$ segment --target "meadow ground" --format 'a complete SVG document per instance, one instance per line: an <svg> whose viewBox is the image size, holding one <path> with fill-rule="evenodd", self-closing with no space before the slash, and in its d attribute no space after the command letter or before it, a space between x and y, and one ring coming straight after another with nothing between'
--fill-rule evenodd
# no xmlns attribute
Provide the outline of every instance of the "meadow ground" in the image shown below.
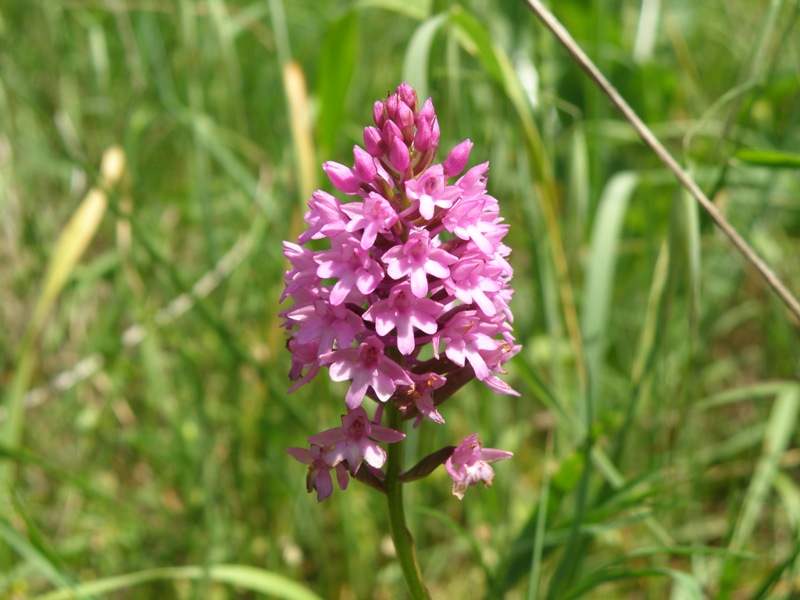
<svg viewBox="0 0 800 600"><path fill-rule="evenodd" d="M278 315L286 265L280 241L297 239L311 191L331 188L319 165L327 159L349 164L376 102L405 80L436 103L444 154L466 137L474 143L470 165L490 160L489 187L510 227L506 242L512 249L514 332L523 350L509 363L507 380L522 396L499 396L474 381L441 407L446 426L426 424L409 433L407 454L420 456L479 431L486 446L513 450L515 458L498 464L493 488L474 487L459 502L443 469L407 487L406 505L427 584L435 598L787 598L800 593L800 453L798 433L800 342L795 318L521 1L372 0L341 2L310 0L9 0L0 11L0 597L240 598L273 588L273 597L304 598L279 575L326 599L403 598L406 590L392 551L383 496L356 481L320 505L305 489L305 468L285 452L338 420L346 387L322 376L288 396L290 359ZM784 284L800 294L800 3L796 0L558 0L552 8L586 52ZM125 170L101 169L103 156L124 160Z"/></svg>

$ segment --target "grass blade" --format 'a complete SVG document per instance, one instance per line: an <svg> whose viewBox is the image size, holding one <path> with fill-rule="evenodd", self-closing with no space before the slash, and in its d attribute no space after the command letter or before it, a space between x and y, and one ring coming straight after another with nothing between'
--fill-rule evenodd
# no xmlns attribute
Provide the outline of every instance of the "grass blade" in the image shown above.
<svg viewBox="0 0 800 600"><path fill-rule="evenodd" d="M205 568L198 566L158 568L77 584L74 589L63 589L37 596L32 600L68 600L87 594L105 594L119 590L123 590L154 581L180 580L184 579L212 581L242 588L283 600L322 600L318 596L303 586L278 574L245 565L218 565Z"/></svg>
<svg viewBox="0 0 800 600"><path fill-rule="evenodd" d="M607 339L606 333L611 305L618 244L624 219L629 201L638 184L639 178L635 173L620 173L610 180L603 191L594 223L586 268L586 280L582 311L582 329L587 367L593 392L592 397L597 397L596 393L601 379L600 375L604 347Z"/></svg>
<svg viewBox="0 0 800 600"><path fill-rule="evenodd" d="M429 97L429 65L431 49L435 37L448 18L449 13L441 13L424 21L416 30L406 50L403 66L403 80L416 88L419 99L425 99Z"/></svg>
<svg viewBox="0 0 800 600"><path fill-rule="evenodd" d="M772 487L779 468L780 459L787 449L795 432L800 408L800 385L791 385L786 387L776 398L764 436L762 455L757 465L729 544L729 549L733 552L740 551L751 536L764 506L767 495ZM728 598L733 591L735 582L738 575L735 558L731 557L724 564L721 577L719 598Z"/></svg>
<svg viewBox="0 0 800 600"><path fill-rule="evenodd" d="M91 189L61 233L52 250L40 293L31 317L28 323L20 350L13 380L5 403L6 419L0 430L0 445L7 447L17 447L21 438L24 421L24 395L29 385L34 365L34 353L37 339L45 319L76 265L89 245L95 234L108 205L107 189L117 184L123 176L125 169L125 157L121 149L115 146L104 152L101 168L101 188L97 187ZM13 471L11 463L3 460L0 464L0 490L6 490L13 485Z"/></svg>
<svg viewBox="0 0 800 600"><path fill-rule="evenodd" d="M358 41L357 15L355 11L348 11L328 27L323 42L318 69L317 94L320 105L318 120L318 129L320 152L322 156L330 156L341 124L343 121L345 101L355 70L358 53Z"/></svg>
<svg viewBox="0 0 800 600"><path fill-rule="evenodd" d="M732 226L719 210L644 123L578 45L569 33L546 7L538 0L524 0L537 16L554 34L574 59L618 109L646 143L703 208L717 226L736 248L743 257L757 270L764 281L780 298L793 315L800 320L800 302Z"/></svg>

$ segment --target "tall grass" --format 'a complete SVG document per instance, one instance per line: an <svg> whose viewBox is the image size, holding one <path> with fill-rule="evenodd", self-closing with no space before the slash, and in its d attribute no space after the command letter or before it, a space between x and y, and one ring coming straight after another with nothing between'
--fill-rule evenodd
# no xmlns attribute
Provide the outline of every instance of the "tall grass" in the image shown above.
<svg viewBox="0 0 800 600"><path fill-rule="evenodd" d="M799 324L521 2L290 2L13 0L0 8L0 256L0 597L102 597L244 597L400 598L406 593L391 551L383 498L357 483L320 505L305 492L304 469L284 451L337 420L343 387L320 379L287 396L289 362L277 316L285 269L280 240L297 237L309 191L327 185L318 164L325 159L347 162L376 101L404 79L434 98L446 151L467 136L474 142L473 161L491 160L489 187L507 221L515 275L514 328L523 350L509 365L509 380L522 398L499 397L472 385L443 407L448 429L421 426L406 442L423 454L479 429L487 445L515 451L514 460L500 463L492 490L474 489L458 503L441 472L408 488L405 498L427 584L437 598L783 598L800 589L800 500L797 422L800 368ZM561 0L554 12L609 79L790 291L800 292L800 95L797 0L670 2L647 0ZM113 183L101 172L102 155L116 145L125 153L126 173ZM76 230L93 187L107 202L94 224Z"/></svg>

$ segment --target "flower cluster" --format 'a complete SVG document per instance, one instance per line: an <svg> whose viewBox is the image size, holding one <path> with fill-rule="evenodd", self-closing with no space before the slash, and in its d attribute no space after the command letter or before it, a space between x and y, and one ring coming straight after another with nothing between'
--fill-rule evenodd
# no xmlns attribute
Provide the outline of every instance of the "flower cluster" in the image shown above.
<svg viewBox="0 0 800 600"><path fill-rule="evenodd" d="M406 436L379 424L382 404L371 421L362 407L363 398L392 403L407 418L445 423L437 407L474 377L498 393L518 395L496 375L505 373L503 366L518 350L511 331L509 248L501 242L509 227L501 222L497 200L486 193L487 162L465 172L472 145L468 139L457 145L440 165L434 163L441 133L430 98L420 108L415 90L404 83L384 101L374 103L374 125L364 130L364 148L355 146L353 168L330 161L322 165L335 189L352 198L349 203L319 189L311 197L305 219L308 226L296 243L284 242L284 253L291 266L285 277L286 287L280 301L290 297L294 304L281 313L289 337L287 347L292 355L290 392L308 382L325 366L333 382L349 381L341 427L309 437L310 449L290 448L288 453L309 466L308 487L321 501L332 492L332 469L342 490L365 462L372 476L379 481L386 454L375 442L394 443ZM449 447L447 469L454 482L453 493L461 498L467 486L482 481L489 486L493 474L486 462L506 458L511 454L482 448L474 435L455 448Z"/></svg>

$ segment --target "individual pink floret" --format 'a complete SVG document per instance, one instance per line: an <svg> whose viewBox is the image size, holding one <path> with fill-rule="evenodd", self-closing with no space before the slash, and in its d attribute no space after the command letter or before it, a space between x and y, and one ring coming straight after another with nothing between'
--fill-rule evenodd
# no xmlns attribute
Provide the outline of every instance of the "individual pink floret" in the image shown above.
<svg viewBox="0 0 800 600"><path fill-rule="evenodd" d="M342 304L356 287L363 295L371 293L378 285L384 276L383 268L375 261L370 253L361 247L359 242L351 236L342 234L332 240L332 249L318 254L316 260L318 267L315 274L322 278L338 278L331 291L330 302L334 305Z"/></svg>
<svg viewBox="0 0 800 600"><path fill-rule="evenodd" d="M339 348L349 347L359 333L362 333L365 329L362 319L344 305L334 305L323 299L317 299L311 304L299 307L287 312L287 318L297 325L298 329L295 338L300 343L308 343L317 340L319 344L318 353L326 353L333 349L335 341Z"/></svg>
<svg viewBox="0 0 800 600"><path fill-rule="evenodd" d="M341 490L345 490L349 482L349 476L344 464L333 467L329 466L325 459L322 446L312 445L310 449L295 447L287 448L287 452L294 458L304 464L309 465L306 481L308 493L316 490L319 503L331 495L333 486L330 470L335 467L337 478L337 482Z"/></svg>
<svg viewBox="0 0 800 600"><path fill-rule="evenodd" d="M290 380L296 383L289 388L288 393L292 392L313 378L319 370L320 366L318 361L319 357L319 343L316 341L304 344L299 343L295 338L290 338L286 345L292 355L292 361L289 376ZM303 370L307 371L303 375Z"/></svg>
<svg viewBox="0 0 800 600"><path fill-rule="evenodd" d="M329 372L332 380L338 382L350 380L351 384L345 398L346 405L350 410L359 407L370 386L380 401L384 402L388 400L399 385L411 385L412 381L402 367L384 354L385 345L375 336L369 336L358 347L338 350L320 356L320 364L330 364Z"/></svg>
<svg viewBox="0 0 800 600"><path fill-rule="evenodd" d="M429 220L433 218L435 207L448 208L452 206L454 201L463 193L459 188L452 186L447 187L442 165L434 165L429 168L418 178L405 181L405 188L406 196L416 204L422 217Z"/></svg>
<svg viewBox="0 0 800 600"><path fill-rule="evenodd" d="M482 195L463 198L451 208L443 218L442 222L446 229L461 239L466 240L472 240L481 251L489 257L494 253L495 247L492 241L492 237L498 229L498 223L491 216L487 219L485 206L490 196Z"/></svg>
<svg viewBox="0 0 800 600"><path fill-rule="evenodd" d="M384 253L382 260L387 266L387 273L394 280L400 279L408 275L410 279L412 292L420 299L427 295L429 287L427 278L429 274L437 278L444 278L449 276L449 266L457 262L458 258L434 245L427 230L423 229L410 232L407 241L401 246L395 246Z"/></svg>
<svg viewBox="0 0 800 600"><path fill-rule="evenodd" d="M495 351L499 342L493 338L499 329L492 324L485 322L479 313L473 309L455 314L435 336L433 341L435 353L438 357L438 348L441 341L446 342L445 355L456 364L463 367L468 362L473 369L477 378L482 381L491 375L491 371L482 353Z"/></svg>
<svg viewBox="0 0 800 600"><path fill-rule="evenodd" d="M444 424L445 420L436 408L433 396L433 392L437 389L441 388L446 382L446 378L434 373L427 373L420 375L411 373L411 377L414 382L414 386L409 394L414 400L415 405L421 416L415 421L414 426L418 426L423 416L439 424Z"/></svg>
<svg viewBox="0 0 800 600"><path fill-rule="evenodd" d="M419 298L412 293L411 286L409 282L402 282L393 287L388 298L380 300L370 306L363 316L364 320L374 322L377 333L382 336L387 335L392 329L397 329L397 349L404 355L411 354L416 346L413 329L417 329L429 335L435 334L438 328L436 318L442 311L443 305L428 298Z"/></svg>
<svg viewBox="0 0 800 600"><path fill-rule="evenodd" d="M321 190L317 190L312 196L308 203L309 209L303 217L309 228L298 237L298 243L304 244L311 239L319 239L327 237L333 237L344 231L348 221L341 210L341 203L333 196Z"/></svg>
<svg viewBox="0 0 800 600"><path fill-rule="evenodd" d="M468 304L475 303L485 315L491 317L497 313L497 309L492 299L487 294L493 295L502 289L501 270L497 267L487 264L485 260L474 258L469 259L463 259L450 268L450 277L445 282L445 289L463 303Z"/></svg>
<svg viewBox="0 0 800 600"><path fill-rule="evenodd" d="M291 242L283 241L283 253L293 268L285 273L285 283L286 287L280 298L281 303L288 297L306 293L312 288L317 287L320 278L316 275L317 266L315 253L307 248Z"/></svg>
<svg viewBox="0 0 800 600"><path fill-rule="evenodd" d="M391 204L385 198L371 191L365 198L363 203L356 202L343 205L342 209L351 219L346 228L348 232L363 231L360 243L362 249L366 250L373 246L378 234L388 232L397 221L398 216Z"/></svg>
<svg viewBox="0 0 800 600"><path fill-rule="evenodd" d="M451 456L446 460L445 467L453 482L452 494L462 499L467 488L482 481L487 488L491 487L495 473L488 463L510 458L514 455L510 452L494 449L483 449L476 433L464 439L456 448Z"/></svg>
<svg viewBox="0 0 800 600"><path fill-rule="evenodd" d="M310 444L317 444L325 447L325 457L327 464L335 466L345 462L351 474L355 475L361 465L362 461L375 468L379 468L383 466L386 460L386 453L376 442L392 443L400 441L406 437L403 433L370 421L364 408L359 406L341 416L342 427L330 429L309 438Z"/></svg>

